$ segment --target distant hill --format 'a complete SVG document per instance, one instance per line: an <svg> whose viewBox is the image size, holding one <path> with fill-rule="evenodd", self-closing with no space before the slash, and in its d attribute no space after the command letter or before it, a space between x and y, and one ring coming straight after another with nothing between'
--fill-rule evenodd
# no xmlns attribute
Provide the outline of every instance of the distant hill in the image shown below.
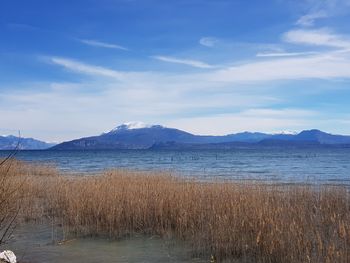
<svg viewBox="0 0 350 263"><path fill-rule="evenodd" d="M288 142L289 144L294 142L297 143L306 143L310 144L310 143L322 145L335 145L350 144L350 136L336 135L331 134L314 129L312 130L306 130L299 133L295 135L275 135L266 139L262 140L262 142L267 143L274 141L274 142L279 141L279 143Z"/></svg>
<svg viewBox="0 0 350 263"><path fill-rule="evenodd" d="M55 145L56 144L49 143L31 138L20 138L16 136L8 135L10 136L0 136L0 150L12 150L19 146L18 149L25 150L38 150L47 149Z"/></svg>
<svg viewBox="0 0 350 263"><path fill-rule="evenodd" d="M87 137L66 142L57 145L52 148L54 150L84 150L107 149L195 149L202 149L206 148L213 149L222 149L256 147L273 147L277 146L282 147L292 146L296 147L305 146L327 146L325 145L339 146L350 145L350 136L334 135L317 130L313 130L303 131L297 134L288 134L284 133L276 134L270 134L254 132L246 132L221 136L206 136L196 135L177 129L169 128L159 125L146 125L142 123L127 123L119 126L109 132L97 136Z"/></svg>

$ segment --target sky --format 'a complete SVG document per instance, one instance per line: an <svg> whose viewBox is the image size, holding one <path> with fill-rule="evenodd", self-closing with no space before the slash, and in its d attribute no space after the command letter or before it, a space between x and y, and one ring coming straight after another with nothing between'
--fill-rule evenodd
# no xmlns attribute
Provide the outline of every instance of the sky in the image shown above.
<svg viewBox="0 0 350 263"><path fill-rule="evenodd" d="M100 134L126 122L136 121L173 127L197 134L219 135L247 131L274 132L287 131L298 131L315 128L338 134L350 134L350 26L350 0L179 0L175 1L153 0L73 0L50 1L44 0L0 0L0 134L16 134L21 131L22 136L57 142L88 136Z"/></svg>

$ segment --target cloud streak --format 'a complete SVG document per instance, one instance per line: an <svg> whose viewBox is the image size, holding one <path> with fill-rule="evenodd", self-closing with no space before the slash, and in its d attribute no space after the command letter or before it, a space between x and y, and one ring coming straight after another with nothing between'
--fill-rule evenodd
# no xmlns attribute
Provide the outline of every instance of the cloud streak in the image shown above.
<svg viewBox="0 0 350 263"><path fill-rule="evenodd" d="M79 39L80 42L86 45L96 47L112 49L117 49L121 50L128 51L129 49L120 45L108 43L95 40L87 39Z"/></svg>
<svg viewBox="0 0 350 263"><path fill-rule="evenodd" d="M323 54L306 57L294 58L283 58L258 62L252 62L214 72L211 75L207 75L211 81L240 82L263 82L281 80L321 79L350 78L350 60L349 53L345 53L340 54L330 52Z"/></svg>
<svg viewBox="0 0 350 263"><path fill-rule="evenodd" d="M314 26L317 20L325 18L329 18L341 15L348 14L350 11L349 9L350 5L350 0L309 0L305 3L308 8L308 12L303 16L298 19L296 23L297 26L307 27Z"/></svg>
<svg viewBox="0 0 350 263"><path fill-rule="evenodd" d="M152 58L153 58L160 61L171 63L180 64L197 68L206 69L216 68L214 66L201 61L188 59L184 59L166 56L152 56Z"/></svg>
<svg viewBox="0 0 350 263"><path fill-rule="evenodd" d="M350 38L334 33L327 29L308 30L300 29L293 30L286 32L283 36L283 40L290 43L297 44L309 45L318 46L325 46L339 48L350 48Z"/></svg>
<svg viewBox="0 0 350 263"><path fill-rule="evenodd" d="M52 57L48 59L50 63L52 63L63 67L71 71L85 74L95 76L109 77L113 78L120 79L124 76L121 72L103 67L99 66L96 66L84 63L76 60L64 58L56 57Z"/></svg>
<svg viewBox="0 0 350 263"><path fill-rule="evenodd" d="M288 57L301 56L305 56L319 54L316 52L276 52L272 53L268 52L260 52L255 55L258 57Z"/></svg>
<svg viewBox="0 0 350 263"><path fill-rule="evenodd" d="M202 37L199 41L199 43L203 46L209 47L213 47L220 41L217 38L211 37Z"/></svg>
<svg viewBox="0 0 350 263"><path fill-rule="evenodd" d="M297 22L296 21L296 25L302 26L309 27L314 25L316 20L323 18L327 18L328 16L328 14L323 10L321 10L316 12L307 14L299 18Z"/></svg>

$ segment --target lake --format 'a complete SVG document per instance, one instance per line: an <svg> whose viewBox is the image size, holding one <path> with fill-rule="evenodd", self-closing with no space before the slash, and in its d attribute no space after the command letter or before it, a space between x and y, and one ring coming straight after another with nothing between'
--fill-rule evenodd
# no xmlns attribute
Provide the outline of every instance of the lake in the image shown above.
<svg viewBox="0 0 350 263"><path fill-rule="evenodd" d="M50 164L58 167L61 171L73 173L92 173L115 168L148 171L166 171L170 173L187 177L194 177L201 180L221 179L226 180L248 180L281 183L341 184L350 185L350 148L307 148L291 149L273 148L271 149L246 149L224 150L130 150L62 151L21 151L16 155L18 159ZM0 151L0 158L7 155L9 151Z"/></svg>

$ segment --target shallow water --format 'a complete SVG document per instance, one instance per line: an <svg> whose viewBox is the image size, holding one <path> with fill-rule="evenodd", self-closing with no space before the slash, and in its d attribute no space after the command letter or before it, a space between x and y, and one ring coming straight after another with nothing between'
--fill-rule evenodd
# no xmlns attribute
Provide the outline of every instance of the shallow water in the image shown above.
<svg viewBox="0 0 350 263"><path fill-rule="evenodd" d="M48 163L55 165L62 171L73 172L97 172L107 169L116 168L152 171L167 171L185 176L195 177L204 180L217 179L267 181L277 183L345 184L350 186L350 148L304 148L292 149L273 148L271 149L245 149L223 150L158 150L146 150L74 151L20 151L16 157L24 160ZM7 155L8 151L0 151L0 158Z"/></svg>
<svg viewBox="0 0 350 263"><path fill-rule="evenodd" d="M54 232L50 226L29 224L18 228L9 244L2 248L13 250L16 254L17 258L20 262L35 263L94 263L98 262L119 263L133 262L134 263L153 263L174 262L184 263L195 262L200 263L209 261L192 258L189 247L182 243L171 240L164 240L158 237L152 237L138 236L117 241L112 241L105 239L90 238L78 239L73 239L61 245L56 244L62 239L62 233L56 229Z"/></svg>

